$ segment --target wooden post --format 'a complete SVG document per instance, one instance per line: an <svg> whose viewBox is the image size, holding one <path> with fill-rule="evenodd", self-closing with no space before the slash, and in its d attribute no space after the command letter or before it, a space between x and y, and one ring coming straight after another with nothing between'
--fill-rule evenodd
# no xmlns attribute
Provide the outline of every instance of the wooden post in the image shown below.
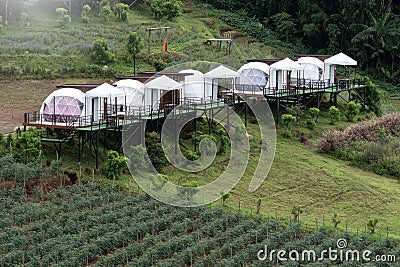
<svg viewBox="0 0 400 267"><path fill-rule="evenodd" d="M151 29L147 29L148 31L148 53L150 53L150 41L151 33Z"/></svg>

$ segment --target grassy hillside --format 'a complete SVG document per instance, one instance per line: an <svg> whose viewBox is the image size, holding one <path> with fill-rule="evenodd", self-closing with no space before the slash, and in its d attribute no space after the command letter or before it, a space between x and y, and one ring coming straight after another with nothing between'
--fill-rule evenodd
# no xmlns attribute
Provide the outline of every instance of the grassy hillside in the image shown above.
<svg viewBox="0 0 400 267"><path fill-rule="evenodd" d="M241 32L235 30L218 19L210 17L207 10L197 7L191 3L186 3L184 13L174 21L162 21L154 19L148 6L143 4L135 7L128 15L128 22L119 22L113 16L108 23L93 14L89 16L89 24L84 24L79 17L73 17L72 21L66 28L61 28L57 22L57 16L55 11L44 11L38 7L34 7L30 12L30 26L24 25L19 21L11 21L0 34L0 76L4 79L41 78L45 79L75 77L79 78L104 77L112 77L116 74L129 74L133 72L131 60L126 51L125 44L129 31L136 31L141 35L144 48L138 56L138 71L155 70L154 63L167 66L182 62L197 60L203 60L220 62L237 68L249 58L259 58L270 57L278 50L256 42ZM115 63L110 63L107 67L94 65L90 57L92 43L100 37L108 41L110 51L116 55ZM168 35L169 40L168 53L160 53L165 35L161 33L153 32L151 40L151 54L147 53L147 27L167 26L171 28ZM225 43L220 52L219 47L203 45L206 38L223 37L225 33L235 38L230 56L225 55Z"/></svg>

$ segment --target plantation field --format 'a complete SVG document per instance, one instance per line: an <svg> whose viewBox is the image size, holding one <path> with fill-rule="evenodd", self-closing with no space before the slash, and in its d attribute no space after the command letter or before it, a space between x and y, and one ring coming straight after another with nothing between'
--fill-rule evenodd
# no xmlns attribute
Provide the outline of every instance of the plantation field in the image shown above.
<svg viewBox="0 0 400 267"><path fill-rule="evenodd" d="M285 226L273 219L258 217L248 218L240 212L227 212L219 208L177 208L159 203L142 193L135 195L117 192L110 187L98 188L89 183L82 186L74 185L66 189L61 187L50 194L44 194L37 186L27 203L23 188L15 188L8 191L1 191L0 231L0 266L147 266L275 266L276 261L259 261L256 254L267 246L271 249L297 250L312 249L319 255L323 249L335 248L337 239L342 238L346 239L349 249L372 250L371 258L376 255L390 255L400 258L400 245L397 241L383 237L374 239L365 234L335 233L323 228L305 230L297 223L291 223ZM310 266L336 266L342 263L339 258L335 261L330 261L325 253L325 259L314 262L301 262ZM283 262L281 266L293 266L294 262ZM396 266L391 263L382 263L378 266Z"/></svg>

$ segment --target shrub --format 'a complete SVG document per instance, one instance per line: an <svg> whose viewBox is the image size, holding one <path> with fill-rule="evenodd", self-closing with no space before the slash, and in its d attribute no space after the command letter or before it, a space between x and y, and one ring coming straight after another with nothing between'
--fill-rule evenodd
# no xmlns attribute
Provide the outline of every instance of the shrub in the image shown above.
<svg viewBox="0 0 400 267"><path fill-rule="evenodd" d="M105 164L104 169L105 175L107 179L117 179L120 177L122 169L125 166L126 162L125 158L122 156L120 156L118 152L111 150L107 152L107 160Z"/></svg>
<svg viewBox="0 0 400 267"><path fill-rule="evenodd" d="M347 106L347 110L345 112L345 116L348 122L353 122L355 117L360 113L361 105L361 104L350 101Z"/></svg>
<svg viewBox="0 0 400 267"><path fill-rule="evenodd" d="M383 94L381 90L379 90L377 85L373 83L369 77L365 77L363 82L367 87L367 93L365 99L365 103L368 110L375 113L377 116L381 116L382 114L381 106L381 102Z"/></svg>
<svg viewBox="0 0 400 267"><path fill-rule="evenodd" d="M309 130L314 130L316 127L316 122L312 119L308 119L306 123L307 123L307 128L311 129Z"/></svg>
<svg viewBox="0 0 400 267"><path fill-rule="evenodd" d="M144 146L140 145L136 146L132 146L131 149L129 158L129 162L130 170L134 173L136 173L145 163L146 149Z"/></svg>
<svg viewBox="0 0 400 267"><path fill-rule="evenodd" d="M218 153L221 154L227 153L226 152L228 148L229 142L229 137L227 136L227 132L223 129L219 129L217 132L217 133L220 138L220 145Z"/></svg>
<svg viewBox="0 0 400 267"><path fill-rule="evenodd" d="M331 106L329 109L329 115L331 120L330 123L331 124L333 125L340 120L340 110L334 106Z"/></svg>
<svg viewBox="0 0 400 267"><path fill-rule="evenodd" d="M199 155L195 152L190 150L187 150L185 156L188 160L193 161L195 161L199 159Z"/></svg>
<svg viewBox="0 0 400 267"><path fill-rule="evenodd" d="M291 127L292 123L296 121L296 119L293 115L289 114L283 114L281 118L282 119L282 123L285 128L285 130L284 137L291 138L292 136Z"/></svg>
<svg viewBox="0 0 400 267"><path fill-rule="evenodd" d="M97 64L106 64L114 61L114 56L109 50L107 41L103 39L98 39L94 41L91 55L93 60Z"/></svg>
<svg viewBox="0 0 400 267"><path fill-rule="evenodd" d="M314 108L310 108L309 111L311 118L315 121L313 122L318 122L318 116L320 112L321 111L317 108L313 107Z"/></svg>
<svg viewBox="0 0 400 267"><path fill-rule="evenodd" d="M111 6L105 6L101 8L100 16L105 20L103 21L108 22L110 17L112 13L112 11L110 7Z"/></svg>
<svg viewBox="0 0 400 267"><path fill-rule="evenodd" d="M182 12L182 2L178 0L170 0L166 1L160 0L152 0L150 6L151 10L154 14L155 18L156 18L160 19L165 17L169 20L171 20L179 16Z"/></svg>
<svg viewBox="0 0 400 267"><path fill-rule="evenodd" d="M20 17L21 25L25 25L26 26L28 25L29 15L28 13L24 12L22 12Z"/></svg>

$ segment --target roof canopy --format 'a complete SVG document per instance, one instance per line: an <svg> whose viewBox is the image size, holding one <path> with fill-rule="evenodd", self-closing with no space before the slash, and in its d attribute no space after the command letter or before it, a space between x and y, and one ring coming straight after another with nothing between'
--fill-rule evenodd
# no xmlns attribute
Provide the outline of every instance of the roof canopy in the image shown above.
<svg viewBox="0 0 400 267"><path fill-rule="evenodd" d="M255 69L263 71L265 73L269 73L270 66L268 64L261 62L249 62L241 67L238 71L239 72L241 72L246 69Z"/></svg>
<svg viewBox="0 0 400 267"><path fill-rule="evenodd" d="M90 97L116 97L125 95L125 92L107 83L103 83L103 84L87 92L86 95Z"/></svg>
<svg viewBox="0 0 400 267"><path fill-rule="evenodd" d="M298 57L297 63L302 64L310 64L315 65L321 69L325 68L324 67L324 62L319 59L315 57L300 57L299 59Z"/></svg>
<svg viewBox="0 0 400 267"><path fill-rule="evenodd" d="M178 88L181 84L170 78L164 75L161 76L150 81L144 84L144 88L149 89L168 90L173 90Z"/></svg>
<svg viewBox="0 0 400 267"><path fill-rule="evenodd" d="M235 78L240 76L239 73L233 70L222 65L204 74L204 77L207 78Z"/></svg>
<svg viewBox="0 0 400 267"><path fill-rule="evenodd" d="M328 64L335 65L350 65L354 66L357 65L357 61L348 56L343 53L339 53L325 60L324 62Z"/></svg>
<svg viewBox="0 0 400 267"><path fill-rule="evenodd" d="M114 85L118 87L122 87L137 88L141 88L144 84L141 82L137 80L129 79L123 79L118 81L113 84Z"/></svg>
<svg viewBox="0 0 400 267"><path fill-rule="evenodd" d="M301 69L305 68L298 63L288 58L283 59L275 63L270 66L271 69L280 70L294 71L303 70Z"/></svg>
<svg viewBox="0 0 400 267"><path fill-rule="evenodd" d="M189 73L194 75L191 75L185 76L185 82L199 81L203 81L203 73L197 70L189 69L185 69L187 70L182 70L178 72L181 73Z"/></svg>

